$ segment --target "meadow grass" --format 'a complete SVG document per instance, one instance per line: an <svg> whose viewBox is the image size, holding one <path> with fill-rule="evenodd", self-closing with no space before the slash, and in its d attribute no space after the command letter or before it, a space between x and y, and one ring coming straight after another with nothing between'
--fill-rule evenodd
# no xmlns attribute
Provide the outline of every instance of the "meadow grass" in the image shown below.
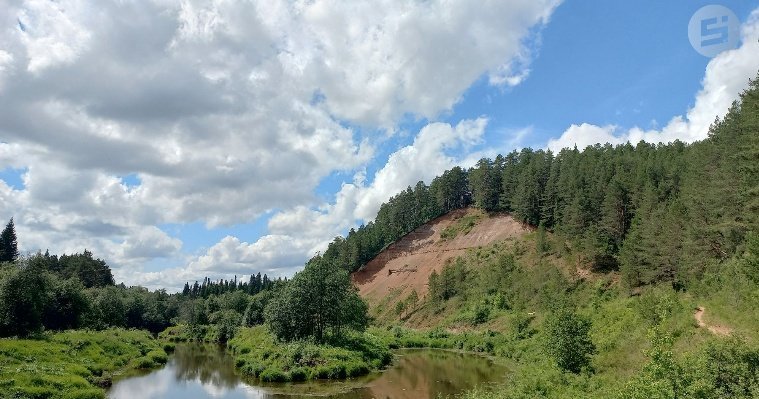
<svg viewBox="0 0 759 399"><path fill-rule="evenodd" d="M370 333L344 332L342 336L319 344L309 341L299 341L287 343L278 342L264 325L250 328L241 328L233 339L228 342L228 347L235 359L235 365L242 374L268 382L304 381L318 379L343 379L361 376L382 368L391 362L392 356L386 345L381 340Z"/></svg>
<svg viewBox="0 0 759 399"><path fill-rule="evenodd" d="M87 331L75 330L63 332L43 334L39 339L0 339L0 398L65 399L105 398L105 390L111 383L114 378L129 370L147 368L154 368L167 362L167 355L160 342L154 339L146 331L115 329L101 331Z"/></svg>
<svg viewBox="0 0 759 399"><path fill-rule="evenodd" d="M445 228L441 233L441 240L450 240L456 237L460 234L465 235L469 233L477 224L480 220L484 218L484 214L480 212L476 212L476 213L465 215L455 221Z"/></svg>

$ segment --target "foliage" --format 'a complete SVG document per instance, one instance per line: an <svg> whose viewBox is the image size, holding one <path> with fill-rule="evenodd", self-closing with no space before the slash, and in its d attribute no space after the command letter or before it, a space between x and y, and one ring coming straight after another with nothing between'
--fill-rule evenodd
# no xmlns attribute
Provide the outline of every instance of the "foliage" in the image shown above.
<svg viewBox="0 0 759 399"><path fill-rule="evenodd" d="M230 292L242 292L251 295L255 295L262 292L274 289L279 285L286 283L286 279L271 280L265 273L262 278L261 272L255 275L251 275L249 281L237 280L236 275L234 280L225 280L213 281L207 277L199 284L196 280L193 285L185 282L181 295L184 297L205 299L213 295L219 295Z"/></svg>
<svg viewBox="0 0 759 399"><path fill-rule="evenodd" d="M630 143L615 146L598 144L582 149L564 149L555 154L550 151L526 149L479 161L469 171L456 167L435 178L428 187L422 181L383 203L374 221L334 240L322 256L354 272L397 239L446 212L471 205L487 211L510 211L518 220L562 235L590 259L593 270L606 272L620 269L626 284L632 287L666 281L682 289L697 282L710 263L725 261L741 251L748 235L759 230L759 147L756 134L759 105L759 82L753 81L723 119L715 121L707 139L691 144L676 141L668 144ZM451 239L459 232L448 228L443 236Z"/></svg>
<svg viewBox="0 0 759 399"><path fill-rule="evenodd" d="M391 354L378 338L366 333L350 332L318 344L310 340L297 340L282 345L264 326L249 328L243 328L228 344L233 355L238 369L244 374L268 382L302 381L316 379L340 379L360 376L383 367L391 361Z"/></svg>
<svg viewBox="0 0 759 399"><path fill-rule="evenodd" d="M99 332L72 331L45 335L37 340L0 339L0 399L39 397L54 399L63 399L83 397L105 398L104 388L109 386L113 376L130 369L155 367L166 362L166 354L157 340L153 339L145 332L113 329Z"/></svg>
<svg viewBox="0 0 759 399"><path fill-rule="evenodd" d="M19 257L17 238L13 218L11 218L6 226L0 234L0 263L5 262L14 262Z"/></svg>
<svg viewBox="0 0 759 399"><path fill-rule="evenodd" d="M696 358L689 358L684 361L677 361L672 350L672 337L655 328L651 332L652 347L646 353L650 359L641 373L629 382L619 396L621 399L694 398L754 398L759 392L759 349L749 347L746 343L734 338L724 341L711 341Z"/></svg>
<svg viewBox="0 0 759 399"><path fill-rule="evenodd" d="M340 335L344 328L364 331L368 322L366 305L353 287L347 272L331 262L324 259L316 258L311 260L302 271L298 272L284 288L280 295L270 301L265 310L265 318L271 330L277 338L286 341L309 338L313 338L318 342L323 342L328 334Z"/></svg>
<svg viewBox="0 0 759 399"><path fill-rule="evenodd" d="M575 373L591 369L591 355L595 353L596 349L589 335L591 324L590 320L578 314L564 305L548 316L545 327L547 336L546 347L548 354L555 360L558 367L563 370Z"/></svg>
<svg viewBox="0 0 759 399"><path fill-rule="evenodd" d="M92 253L85 249L81 254L77 253L70 255L65 254L60 256L50 254L47 251L43 254L39 252L30 256L26 262L54 275L62 279L66 279L77 278L86 288L111 286L115 284L111 270L104 260L98 258L94 258Z"/></svg>

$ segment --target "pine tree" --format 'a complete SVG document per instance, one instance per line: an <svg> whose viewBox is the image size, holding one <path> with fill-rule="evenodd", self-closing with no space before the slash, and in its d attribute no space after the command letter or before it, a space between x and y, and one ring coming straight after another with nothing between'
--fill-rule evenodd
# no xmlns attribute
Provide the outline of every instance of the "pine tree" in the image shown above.
<svg viewBox="0 0 759 399"><path fill-rule="evenodd" d="M15 262L19 255L17 244L17 240L13 218L12 217L0 235L0 262Z"/></svg>
<svg viewBox="0 0 759 399"><path fill-rule="evenodd" d="M470 181L473 200L476 206L488 212L495 211L498 207L501 185L500 177L498 171L491 160L483 157L470 172Z"/></svg>

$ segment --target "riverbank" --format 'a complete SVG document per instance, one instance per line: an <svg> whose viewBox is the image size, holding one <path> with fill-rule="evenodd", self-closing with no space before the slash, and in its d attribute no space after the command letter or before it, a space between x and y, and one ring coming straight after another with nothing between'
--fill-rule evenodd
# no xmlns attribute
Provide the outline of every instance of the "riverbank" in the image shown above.
<svg viewBox="0 0 759 399"><path fill-rule="evenodd" d="M372 398L417 399L460 394L476 386L494 384L504 380L508 369L484 357L447 350L413 349L395 351L393 363L380 372L371 373L367 376L337 381L329 380L319 380L295 383L266 383L241 376L229 351L217 345L189 342L178 344L167 365L156 370L129 378L119 379L108 392L109 399L159 398L229 399L247 397L268 397L341 399Z"/></svg>
<svg viewBox="0 0 759 399"><path fill-rule="evenodd" d="M333 337L322 344L307 340L284 343L278 342L265 325L246 328L238 328L233 338L225 344L235 360L235 367L242 375L259 379L264 382L295 382L324 379L335 380L363 376L386 366L392 361L392 354L386 340L372 334L347 331L339 338ZM194 342L219 343L214 326L198 326L194 328L184 325L170 327L160 334L158 338L171 342Z"/></svg>
<svg viewBox="0 0 759 399"><path fill-rule="evenodd" d="M166 363L168 357L161 342L152 338L146 331L116 329L100 331L79 331L75 330L44 335L38 339L0 339L0 399L22 398L71 399L105 398L105 389L111 385L113 378L131 370L153 368Z"/></svg>
<svg viewBox="0 0 759 399"><path fill-rule="evenodd" d="M263 326L240 329L232 340L228 341L228 347L235 359L235 366L242 374L268 382L304 381L318 379L342 379L360 376L382 368L389 364L392 359L392 355L387 345L371 334L350 332L321 344L308 341L297 341L285 344L277 342L271 333Z"/></svg>

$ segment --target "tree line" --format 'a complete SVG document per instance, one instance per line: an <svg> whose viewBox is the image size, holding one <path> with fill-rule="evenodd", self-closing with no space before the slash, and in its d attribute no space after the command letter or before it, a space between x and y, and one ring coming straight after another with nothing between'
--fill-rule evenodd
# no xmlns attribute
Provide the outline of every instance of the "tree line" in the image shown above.
<svg viewBox="0 0 759 399"><path fill-rule="evenodd" d="M272 289L276 284L280 284L288 279L279 278L276 280L271 280L265 273L262 278L260 271L257 275L251 275L248 283L241 280L238 281L236 275L234 280L227 280L221 279L215 282L207 277L199 284L196 280L192 286L186 281L182 291L182 296L194 298L207 298L212 295L218 295L229 292L240 291L253 295L263 291Z"/></svg>
<svg viewBox="0 0 759 399"><path fill-rule="evenodd" d="M0 264L0 337L37 335L45 331L85 328L96 329L119 327L144 329L156 334L173 325L187 325L190 338L225 342L233 337L239 327L247 327L267 323L278 338L286 341L311 337L317 341L339 337L345 329L362 330L368 325L367 307L352 285L347 272L335 263L320 259L309 261L304 269L290 280L281 278L273 279L259 273L251 276L247 281L237 279L213 281L206 277L201 283L185 284L181 293L171 294L162 289L154 291L141 287L127 287L123 284L116 285L110 268L104 260L94 257L90 251L60 256L40 252L27 256L19 256L14 225L12 219L0 236L0 248L5 257Z"/></svg>
<svg viewBox="0 0 759 399"><path fill-rule="evenodd" d="M756 139L759 129L759 80L753 80L723 118L715 120L706 139L690 144L675 141L669 144L629 143L615 146L595 144L584 149L568 148L559 151L524 149L490 159L484 158L468 169L453 167L427 184L419 182L383 203L374 221L350 230L345 237L336 237L320 257L337 262L351 272L365 264L391 243L425 223L454 209L475 206L489 212L509 212L520 221L560 234L571 249L583 254L592 268L599 271L620 269L630 287L667 280L680 288L701 276L704 270L727 259L742 250L747 235L756 231L759 212L759 146Z"/></svg>
<svg viewBox="0 0 759 399"><path fill-rule="evenodd" d="M40 252L26 256L19 255L15 226L11 218L0 236L0 336L30 336L49 330L59 330L83 328L98 329L113 327L138 328L157 333L174 324L200 321L206 324L229 321L229 312L236 312L235 328L243 323L243 314L250 325L263 323L263 309L261 304L249 299L251 295L267 292L286 282L281 279L273 280L264 275L251 275L249 282L225 281L214 282L207 278L191 287L187 283L182 293L170 294L163 290L151 291L142 287L127 287L123 284L116 285L111 269L104 260L94 257L91 251L61 256Z"/></svg>

